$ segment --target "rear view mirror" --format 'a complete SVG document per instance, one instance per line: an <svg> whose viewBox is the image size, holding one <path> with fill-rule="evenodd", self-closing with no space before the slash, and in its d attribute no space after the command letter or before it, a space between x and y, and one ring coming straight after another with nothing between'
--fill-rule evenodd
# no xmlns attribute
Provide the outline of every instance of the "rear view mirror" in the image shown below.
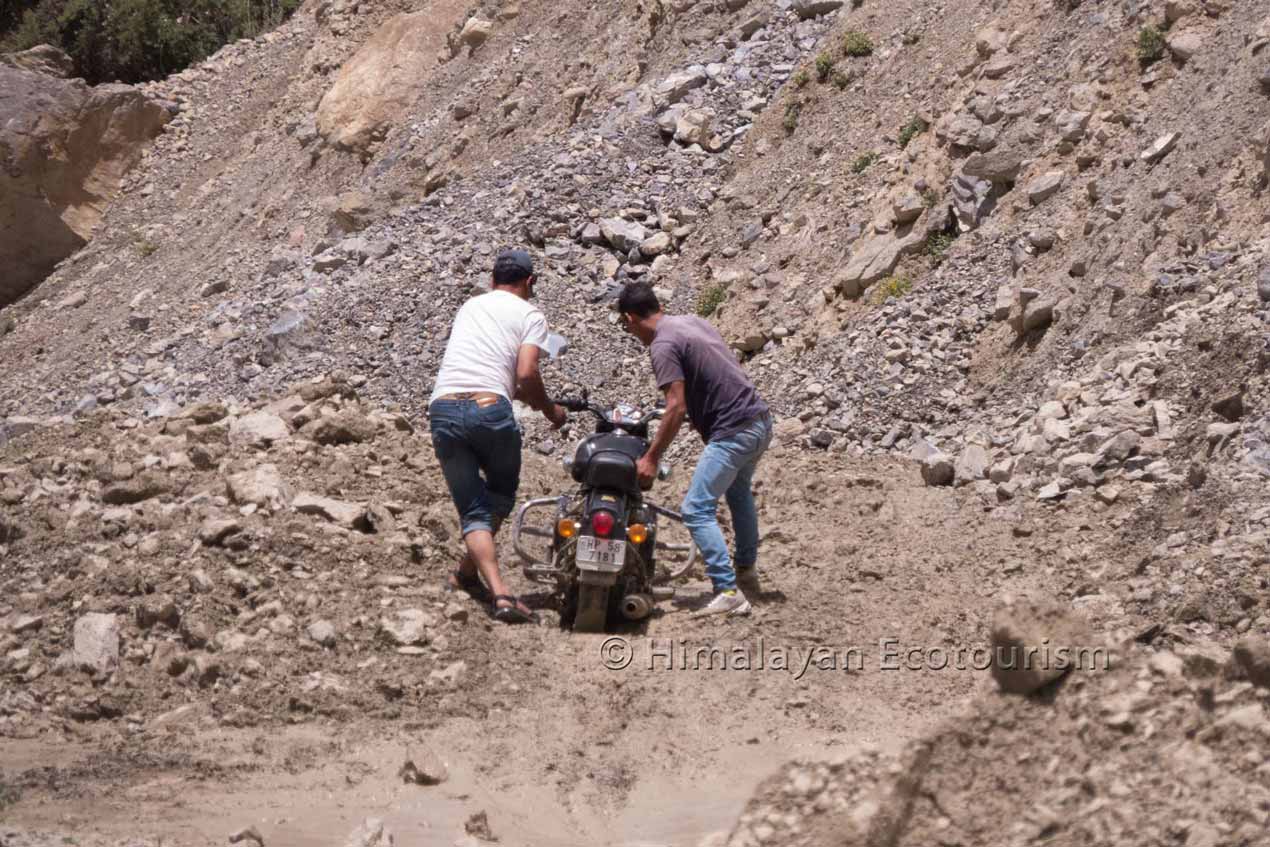
<svg viewBox="0 0 1270 847"><path fill-rule="evenodd" d="M557 359L567 351L569 344L568 340L564 336L554 333L549 333L546 345L546 349L551 359Z"/></svg>

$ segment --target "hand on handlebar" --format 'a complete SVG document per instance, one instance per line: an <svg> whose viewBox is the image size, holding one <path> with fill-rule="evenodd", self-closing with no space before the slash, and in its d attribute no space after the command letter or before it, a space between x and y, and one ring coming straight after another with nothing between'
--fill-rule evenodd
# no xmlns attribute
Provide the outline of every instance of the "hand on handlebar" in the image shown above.
<svg viewBox="0 0 1270 847"><path fill-rule="evenodd" d="M567 415L568 411L567 407L562 404L554 404L554 402L544 414L547 419L551 424L553 430L560 430L567 422Z"/></svg>
<svg viewBox="0 0 1270 847"><path fill-rule="evenodd" d="M637 462L637 475L639 484L642 490L649 490L657 477L659 470L659 464L650 454L646 453Z"/></svg>

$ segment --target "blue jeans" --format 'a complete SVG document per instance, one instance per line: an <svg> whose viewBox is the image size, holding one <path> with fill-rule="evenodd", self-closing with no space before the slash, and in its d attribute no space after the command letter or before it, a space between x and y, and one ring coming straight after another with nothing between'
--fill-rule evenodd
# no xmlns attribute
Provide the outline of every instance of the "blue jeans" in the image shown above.
<svg viewBox="0 0 1270 847"><path fill-rule="evenodd" d="M744 568L756 566L759 539L758 518L751 486L756 466L772 440L772 425L769 417L763 417L754 421L741 431L729 437L710 441L705 447L682 505L682 515L696 545L703 555L707 574L717 592L736 588L736 575L717 516L719 498L725 497L732 516L736 539L736 567Z"/></svg>
<svg viewBox="0 0 1270 847"><path fill-rule="evenodd" d="M501 398L497 403L480 408L474 400L437 400L430 407L430 426L433 445L452 498L459 514L463 535L480 530L496 533L503 520L511 513L518 488L521 466L522 433L514 417L510 402Z"/></svg>

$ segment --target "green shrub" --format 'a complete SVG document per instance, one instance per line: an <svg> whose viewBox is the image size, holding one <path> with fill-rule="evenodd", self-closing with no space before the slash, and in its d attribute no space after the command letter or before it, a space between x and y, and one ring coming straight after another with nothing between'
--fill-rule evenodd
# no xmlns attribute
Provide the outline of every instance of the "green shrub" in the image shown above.
<svg viewBox="0 0 1270 847"><path fill-rule="evenodd" d="M112 0L108 3L97 0L0 0L0 26L4 23L6 7L14 28L0 34L0 52L20 51L45 42L65 50L75 62L75 73L91 83L120 81L132 83L163 78L209 56L226 43L259 35L285 21L299 6L302 0ZM20 20L13 12L21 5Z"/></svg>
<svg viewBox="0 0 1270 847"><path fill-rule="evenodd" d="M797 128L802 106L798 101L791 101L786 105L782 124L787 134L792 134Z"/></svg>
<svg viewBox="0 0 1270 847"><path fill-rule="evenodd" d="M851 30L844 34L844 50L847 56L854 57L866 57L872 55L874 48L873 43L867 34L856 30Z"/></svg>
<svg viewBox="0 0 1270 847"><path fill-rule="evenodd" d="M851 82L851 77L849 73L841 70L835 70L832 75L832 83L840 90L845 90Z"/></svg>
<svg viewBox="0 0 1270 847"><path fill-rule="evenodd" d="M938 232L929 234L925 242L924 251L937 267L945 260L947 251L955 240L955 236L949 233Z"/></svg>
<svg viewBox="0 0 1270 847"><path fill-rule="evenodd" d="M1137 47L1137 57L1142 66L1147 66L1163 58L1166 47L1165 37L1162 31L1154 25L1148 24L1139 31Z"/></svg>
<svg viewBox="0 0 1270 847"><path fill-rule="evenodd" d="M719 283L704 290L699 294L696 305L697 314L703 318L707 318L714 314L726 299L727 293L726 285Z"/></svg>
<svg viewBox="0 0 1270 847"><path fill-rule="evenodd" d="M876 154L872 152L867 152L860 155L855 161L852 166L853 173L861 174L871 166L878 158Z"/></svg>
<svg viewBox="0 0 1270 847"><path fill-rule="evenodd" d="M912 139L926 130L927 126L926 122L919 116L914 116L899 130L898 142L901 149L905 149Z"/></svg>
<svg viewBox="0 0 1270 847"><path fill-rule="evenodd" d="M818 82L823 83L827 81L833 69L834 61L832 57L826 52L822 52L817 57L815 61Z"/></svg>
<svg viewBox="0 0 1270 847"><path fill-rule="evenodd" d="M892 276L884 279L876 285L872 297L873 304L878 305L890 298L899 298L911 291L913 282L908 277L900 276Z"/></svg>
<svg viewBox="0 0 1270 847"><path fill-rule="evenodd" d="M801 68L793 75L792 80L797 88L804 88L810 81L810 76L808 72L805 68Z"/></svg>
<svg viewBox="0 0 1270 847"><path fill-rule="evenodd" d="M18 787L0 780L0 811L2 811L7 807L17 803L21 796L21 792Z"/></svg>

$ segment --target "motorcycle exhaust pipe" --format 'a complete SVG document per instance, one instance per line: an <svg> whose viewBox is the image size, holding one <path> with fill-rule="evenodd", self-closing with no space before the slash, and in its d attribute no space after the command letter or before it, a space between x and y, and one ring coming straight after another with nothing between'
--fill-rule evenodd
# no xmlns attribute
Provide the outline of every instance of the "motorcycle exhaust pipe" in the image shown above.
<svg viewBox="0 0 1270 847"><path fill-rule="evenodd" d="M622 599L621 610L623 615L627 620L636 621L647 617L653 609L655 600L648 594L629 594Z"/></svg>
<svg viewBox="0 0 1270 847"><path fill-rule="evenodd" d="M661 602L668 601L674 598L676 590L673 586L658 586L652 588L650 592L651 598L656 602Z"/></svg>

